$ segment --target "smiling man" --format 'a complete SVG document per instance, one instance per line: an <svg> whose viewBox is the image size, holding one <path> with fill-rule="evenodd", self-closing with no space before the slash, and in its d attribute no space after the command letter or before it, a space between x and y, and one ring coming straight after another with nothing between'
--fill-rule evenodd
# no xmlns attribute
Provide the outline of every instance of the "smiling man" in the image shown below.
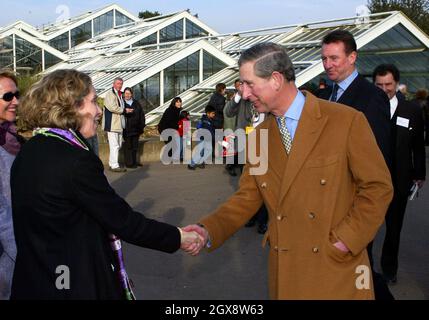
<svg viewBox="0 0 429 320"><path fill-rule="evenodd" d="M269 214L269 225L263 241L269 244L269 289L271 299L370 299L374 297L368 256L365 248L372 239L383 221L386 210L392 196L392 189L389 172L366 119L361 113L349 107L319 99L307 92L302 93L296 88L294 68L284 48L274 43L261 43L244 51L239 60L239 68L243 98L251 101L259 112L269 113L266 120L251 133L259 137L261 129L268 131L268 149L261 151L261 158L268 163L268 169L263 175L250 175L252 165L249 161L244 168L238 191L214 212L200 221L200 225L187 226L186 231L198 231L207 243L210 238L210 250L217 248L247 222L264 202ZM260 150L260 140L256 142L256 150ZM365 280L360 283L361 269Z"/></svg>

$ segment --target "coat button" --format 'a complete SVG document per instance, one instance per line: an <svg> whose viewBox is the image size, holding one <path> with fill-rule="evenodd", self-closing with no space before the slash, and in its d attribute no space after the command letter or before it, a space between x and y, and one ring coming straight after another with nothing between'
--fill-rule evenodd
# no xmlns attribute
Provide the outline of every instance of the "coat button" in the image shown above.
<svg viewBox="0 0 429 320"><path fill-rule="evenodd" d="M321 185L326 185L326 181L327 182L325 179L321 179L320 182Z"/></svg>
<svg viewBox="0 0 429 320"><path fill-rule="evenodd" d="M265 182L264 181L261 185L261 188L266 188L267 187L267 183Z"/></svg>
<svg viewBox="0 0 429 320"><path fill-rule="evenodd" d="M277 251L278 251L278 246L274 246L274 250Z"/></svg>
<svg viewBox="0 0 429 320"><path fill-rule="evenodd" d="M284 218L282 216L278 215L277 218L278 221L280 221Z"/></svg>
<svg viewBox="0 0 429 320"><path fill-rule="evenodd" d="M313 253L318 253L319 251L320 250L316 247L315 247L312 249Z"/></svg>
<svg viewBox="0 0 429 320"><path fill-rule="evenodd" d="M311 211L308 215L308 216L310 219L314 219L315 218L315 214L312 212Z"/></svg>

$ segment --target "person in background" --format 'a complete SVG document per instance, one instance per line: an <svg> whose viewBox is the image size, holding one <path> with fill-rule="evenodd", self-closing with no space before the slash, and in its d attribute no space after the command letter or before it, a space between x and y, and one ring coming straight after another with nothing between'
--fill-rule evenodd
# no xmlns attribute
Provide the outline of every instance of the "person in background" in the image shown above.
<svg viewBox="0 0 429 320"><path fill-rule="evenodd" d="M10 170L13 162L21 147L21 140L18 136L15 124L16 117L19 101L18 83L14 73L10 70L0 70L0 174L0 270L0 300L5 300L9 299L14 268L16 255L16 248L12 216L10 181Z"/></svg>
<svg viewBox="0 0 429 320"><path fill-rule="evenodd" d="M235 91L236 91L232 99L226 104L224 112L227 117L235 117L235 124L233 130L242 129L245 131L247 127L252 124L253 112L253 105L249 100L242 99L241 84L240 80L238 78L234 83ZM242 166L245 164L238 164L239 159L238 152L239 152L238 147L237 139L235 139L235 144L234 148L237 154L234 157L234 162L231 164L226 164L225 168L230 176L236 176L237 174L235 171L236 168L242 170Z"/></svg>
<svg viewBox="0 0 429 320"><path fill-rule="evenodd" d="M321 59L327 76L334 84L319 92L319 98L346 105L355 109L363 113L368 121L386 163L390 170L391 170L393 156L391 139L392 135L392 129L390 119L390 107L389 100L385 93L368 80L357 71L356 63L358 58L357 44L353 36L349 31L338 29L325 35L321 44ZM381 274L373 270L375 294L377 300L392 300L393 296L390 291ZM368 249L371 266L373 266L372 254L371 250L373 246L369 245Z"/></svg>
<svg viewBox="0 0 429 320"><path fill-rule="evenodd" d="M180 145L180 160L182 161L184 157L183 151L184 149L184 144L186 147L188 140L187 142L187 138L186 133L190 133L191 129L190 114L188 111L184 110L183 109L180 113L179 121L178 126L178 131L180 139L179 143ZM189 143L191 142L190 140Z"/></svg>
<svg viewBox="0 0 429 320"><path fill-rule="evenodd" d="M338 29L326 34L322 41L321 57L327 76L334 84L319 92L319 98L343 104L362 112L366 117L372 129L378 145L383 155L388 166L390 167L392 154L391 145L391 129L389 108L389 102L387 96L378 88L357 72L356 63L358 57L356 41L351 33L345 30Z"/></svg>
<svg viewBox="0 0 429 320"><path fill-rule="evenodd" d="M417 104L405 100L402 95L398 95L397 89L400 79L400 73L396 66L392 64L381 64L374 69L373 76L373 80L374 84L385 92L390 100L391 112L391 118L393 130L392 142L394 153L393 152L392 178L394 193L393 199L389 206L385 219L386 225L386 230L385 237L382 249L381 261L381 265L384 277L389 284L394 284L397 282L398 258L401 231L408 198L412 186L415 182L420 189L424 184L426 172L426 158L424 142L424 124L422 112L420 108Z"/></svg>
<svg viewBox="0 0 429 320"><path fill-rule="evenodd" d="M420 89L416 91L414 99L412 101L420 106L423 115L425 126L425 145L429 145L429 95L428 90L424 89Z"/></svg>
<svg viewBox="0 0 429 320"><path fill-rule="evenodd" d="M114 79L112 89L106 93L104 102L105 106L103 110L103 119L102 117L103 130L107 132L110 153L109 156L109 170L115 172L124 172L127 170L119 165L119 150L121 149L123 140L123 130L125 127L125 121L124 114L125 112L124 103L121 90L123 85L123 79L118 77Z"/></svg>
<svg viewBox="0 0 429 320"><path fill-rule="evenodd" d="M125 164L127 168L136 168L141 165L137 158L138 153L139 139L140 135L144 132L145 124L145 115L142 108L137 100L133 100L133 92L131 88L128 87L124 89L125 113L125 127L123 135L124 135L124 154Z"/></svg>
<svg viewBox="0 0 429 320"><path fill-rule="evenodd" d="M117 237L134 245L170 253L199 241L197 234L184 231L174 226L148 218L132 209L111 187L105 175L102 162L87 146L86 139L95 134L102 113L96 102L97 98L91 79L87 74L72 69L52 71L32 86L22 100L22 120L25 126L34 130L34 136L22 147L13 164L11 172L12 209L17 248L16 264L12 284L11 299L84 300L90 299L113 300L126 298L126 291L123 285L128 280L110 243L112 237Z"/></svg>
<svg viewBox="0 0 429 320"><path fill-rule="evenodd" d="M408 90L408 86L405 84L398 84L398 95L402 96L402 98L406 100L410 100L411 97L409 92Z"/></svg>
<svg viewBox="0 0 429 320"><path fill-rule="evenodd" d="M191 164L187 166L189 170L194 170L197 166L203 169L205 166L205 161L213 154L214 150L213 151L214 146L215 134L214 120L216 116L215 108L208 104L205 108L205 113L197 123L197 129L204 129L209 131L211 137L210 141L204 140L202 136L201 139L196 146L193 151L191 162ZM207 150L211 150L211 152L206 152Z"/></svg>
<svg viewBox="0 0 429 320"><path fill-rule="evenodd" d="M213 121L214 127L216 129L223 129L224 123L224 108L226 103L226 99L225 95L226 91L226 87L225 83L218 83L216 86L215 91L210 98L208 105L214 107L216 115Z"/></svg>
<svg viewBox="0 0 429 320"><path fill-rule="evenodd" d="M163 131L167 129L171 129L178 130L178 124L180 117L180 113L182 109L182 99L179 97L175 97L171 102L168 108L164 112L158 125L158 131L161 135ZM171 142L173 138L171 136L163 143L167 144ZM174 143L176 144L175 147L178 151L179 146L178 141L180 140L176 139ZM171 157L173 156L173 151L171 148L168 152L168 156ZM179 154L175 155L175 156L179 157Z"/></svg>

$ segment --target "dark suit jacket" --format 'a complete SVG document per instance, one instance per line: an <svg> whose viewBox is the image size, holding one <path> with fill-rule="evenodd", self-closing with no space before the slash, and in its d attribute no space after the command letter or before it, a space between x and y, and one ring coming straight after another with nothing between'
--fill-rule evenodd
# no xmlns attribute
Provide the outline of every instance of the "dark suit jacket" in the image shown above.
<svg viewBox="0 0 429 320"><path fill-rule="evenodd" d="M350 106L364 113L370 125L376 139L378 145L384 157L387 164L391 169L392 161L391 138L390 108L389 99L385 93L367 80L359 74L354 81L353 81L337 102L343 104ZM319 97L323 99L329 100L332 90L332 86L320 91Z"/></svg>
<svg viewBox="0 0 429 320"><path fill-rule="evenodd" d="M105 176L102 163L93 153L73 146L56 138L37 135L24 145L11 168L11 182L13 217L18 252L12 286L12 299L119 299L123 297L115 274L112 270L114 258L108 237L108 233L113 233L125 241L140 246L167 252L175 252L180 246L180 233L176 227L149 219L132 209L111 187ZM68 266L70 274L70 290L57 290L56 279L61 275L56 273L56 268L62 265Z"/></svg>
<svg viewBox="0 0 429 320"><path fill-rule="evenodd" d="M412 184L412 180L425 180L426 166L426 161L424 139L424 126L423 117L419 106L406 100L400 96L398 96L399 103L395 113L391 120L394 134L393 145L394 151L392 181L395 187L395 191L404 196L408 195ZM408 127L397 125L398 117L409 120Z"/></svg>

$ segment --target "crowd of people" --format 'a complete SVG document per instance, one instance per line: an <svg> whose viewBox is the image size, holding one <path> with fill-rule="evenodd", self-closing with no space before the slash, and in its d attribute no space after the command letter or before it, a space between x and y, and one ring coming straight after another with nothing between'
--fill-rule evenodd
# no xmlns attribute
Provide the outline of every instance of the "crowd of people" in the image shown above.
<svg viewBox="0 0 429 320"><path fill-rule="evenodd" d="M21 101L16 76L8 70L0 73L0 299L122 299L133 297L120 252L120 239L139 246L171 253L180 248L194 256L206 247L210 252L219 247L240 228L258 223L258 232L264 234L263 245L269 247L269 294L272 299L393 299L388 286L398 282L398 257L401 231L410 189L423 187L426 174L425 144L429 142L429 120L427 91L419 89L413 102L399 91L400 72L394 64L381 64L374 69L371 82L359 73L356 66L358 55L355 39L349 31L335 30L325 35L321 44L321 57L327 78L314 93L298 89L295 83L295 70L286 50L281 46L270 42L257 44L241 53L238 63L240 77L228 93L226 83L218 83L195 127L209 134L199 136L187 169L204 168L215 149L215 130L230 130L232 138L239 129L249 137L268 132L268 147L263 150L261 140L255 139L262 161L267 161L269 170L261 174L252 174L254 163L244 161L246 152L233 138L224 142L234 145L224 168L230 176L241 175L238 189L224 204L195 224L180 228L148 218L132 209L110 186L104 174L104 168L91 143L100 121L109 141L109 171L119 172L138 167L138 141L145 127L145 114L129 87L122 91L123 79L116 78L105 98L103 111L97 104L97 96L89 75L73 70L58 70L46 75L29 89ZM190 113L182 107L182 98L174 97L158 124L159 134L170 130L164 144L177 146L169 149L168 156L183 162L185 146L192 149ZM385 220L386 229L381 258L381 274L374 271L372 241ZM58 290L58 266L66 266L73 271L68 290ZM24 126L33 130L33 137L26 142L17 132L15 124L17 109ZM357 285L356 267L362 267L367 276L361 284ZM124 148L124 167L119 164L119 151Z"/></svg>

